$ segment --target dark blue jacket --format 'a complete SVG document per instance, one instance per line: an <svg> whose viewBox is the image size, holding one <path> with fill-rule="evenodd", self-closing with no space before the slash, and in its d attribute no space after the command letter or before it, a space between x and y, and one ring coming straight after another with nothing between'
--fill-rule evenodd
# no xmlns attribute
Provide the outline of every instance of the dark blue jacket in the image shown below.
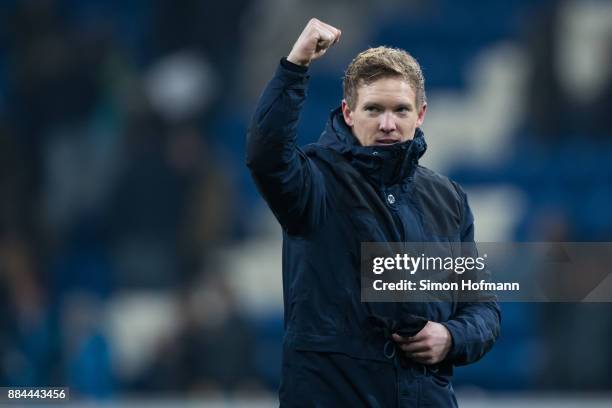
<svg viewBox="0 0 612 408"><path fill-rule="evenodd" d="M325 353L343 356L343 364L354 360L393 365L385 348L390 333L372 323L372 316L382 317L384 322L394 322L396 328L404 316L417 316L444 324L452 335L453 345L445 361L435 369L448 378L452 373L452 366L476 362L491 348L499 334L500 312L496 302L464 303L365 303L360 301L360 242L438 242L449 247L451 242L474 242L473 218L465 194L457 184L417 164L426 149L423 133L417 128L414 140L390 146L361 146L343 120L340 108L332 112L328 123L318 142L300 149L296 144L296 127L306 92L308 77L305 69L283 60L260 98L247 136L247 164L260 191L283 228L283 279L285 318L284 375L291 376L301 358L306 367ZM288 386L285 390L285 402L291 407L300 393ZM363 406L377 406L376 390L367 390ZM311 389L307 394L313 397L323 390ZM287 361L289 353L293 362Z"/></svg>

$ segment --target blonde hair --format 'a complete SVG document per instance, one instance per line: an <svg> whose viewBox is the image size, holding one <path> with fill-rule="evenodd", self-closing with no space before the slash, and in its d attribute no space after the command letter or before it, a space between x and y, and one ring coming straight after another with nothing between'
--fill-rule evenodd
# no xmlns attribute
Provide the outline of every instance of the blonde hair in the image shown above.
<svg viewBox="0 0 612 408"><path fill-rule="evenodd" d="M343 80L343 90L344 96L350 109L354 109L357 101L357 88L364 84L369 84L381 78L399 76L409 83L412 87L416 96L416 108L419 109L426 103L426 97L424 87L424 77L420 66L416 59L404 50L383 46L370 48L358 54L351 62L347 68Z"/></svg>

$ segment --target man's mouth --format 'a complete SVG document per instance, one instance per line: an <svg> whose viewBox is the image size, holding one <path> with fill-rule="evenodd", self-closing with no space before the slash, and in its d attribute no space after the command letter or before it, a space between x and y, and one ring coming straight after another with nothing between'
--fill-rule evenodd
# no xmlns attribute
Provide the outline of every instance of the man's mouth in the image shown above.
<svg viewBox="0 0 612 408"><path fill-rule="evenodd" d="M388 137L384 137L386 138L378 138L376 139L375 144L380 145L389 145L394 144L399 142L399 140L394 138Z"/></svg>

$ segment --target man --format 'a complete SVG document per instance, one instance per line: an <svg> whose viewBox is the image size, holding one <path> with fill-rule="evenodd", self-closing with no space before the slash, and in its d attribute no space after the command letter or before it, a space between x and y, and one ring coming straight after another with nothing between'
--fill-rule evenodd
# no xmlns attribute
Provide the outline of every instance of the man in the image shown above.
<svg viewBox="0 0 612 408"><path fill-rule="evenodd" d="M450 380L453 365L468 364L479 359L491 348L499 333L500 315L496 302L464 303L369 303L360 301L360 242L473 242L473 218L464 192L452 181L417 164L426 148L421 127L427 109L423 77L418 63L405 51L384 47L373 48L360 53L349 65L344 80L344 96L341 107L333 111L319 142L301 149L296 146L296 127L307 88L308 66L340 39L340 30L313 18L306 26L287 57L282 59L275 75L264 91L256 109L247 139L247 164L260 191L283 228L283 275L285 327L280 405L290 407L370 407L457 406Z"/></svg>

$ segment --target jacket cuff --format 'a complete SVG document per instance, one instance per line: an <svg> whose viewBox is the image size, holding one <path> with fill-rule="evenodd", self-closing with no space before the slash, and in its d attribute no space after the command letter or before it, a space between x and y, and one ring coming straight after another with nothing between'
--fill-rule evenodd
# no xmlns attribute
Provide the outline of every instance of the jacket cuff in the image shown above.
<svg viewBox="0 0 612 408"><path fill-rule="evenodd" d="M449 351L445 359L453 362L461 357L465 352L465 340L462 328L455 322L451 321L441 322L448 330L451 335L452 341L451 349Z"/></svg>
<svg viewBox="0 0 612 408"><path fill-rule="evenodd" d="M280 62L278 66L272 82L272 87L274 88L278 87L290 89L306 89L308 81L310 77L307 73L308 67L302 67L292 63L283 58Z"/></svg>
<svg viewBox="0 0 612 408"><path fill-rule="evenodd" d="M293 72L300 73L305 73L308 71L308 67L295 64L289 61L288 61L286 57L283 57L280 62L280 65L286 69Z"/></svg>

